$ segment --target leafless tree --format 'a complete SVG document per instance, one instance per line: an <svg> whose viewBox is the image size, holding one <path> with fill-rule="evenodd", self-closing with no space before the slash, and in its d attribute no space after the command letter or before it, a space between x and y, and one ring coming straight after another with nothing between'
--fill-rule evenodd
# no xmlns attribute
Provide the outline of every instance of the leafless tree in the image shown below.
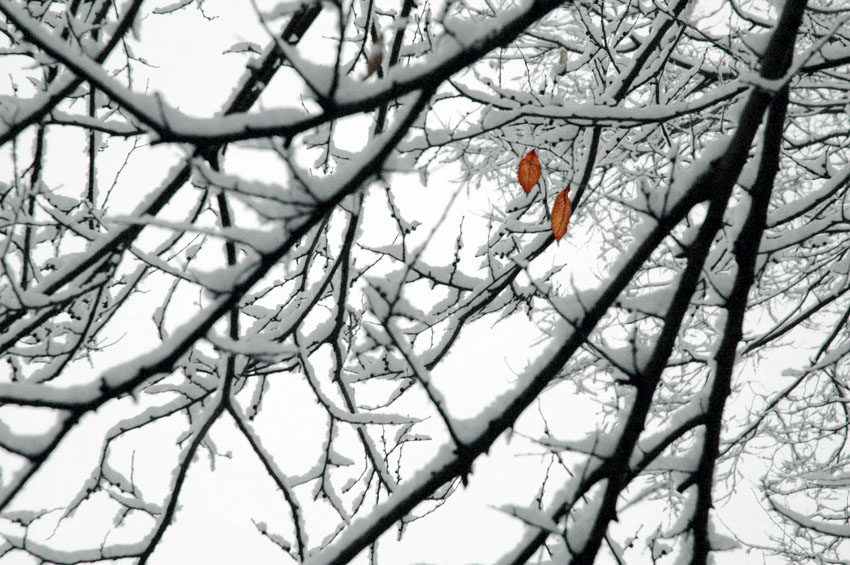
<svg viewBox="0 0 850 565"><path fill-rule="evenodd" d="M0 394L0 560L29 559L44 563L173 562L163 538L188 517L185 493L202 468L230 465L244 470L246 493L263 480L271 490L268 516L252 516L256 544L273 544L282 563L398 562L384 547L455 515L466 490L524 472L510 504L489 500L522 529L519 535L493 541L503 563L704 563L748 551L778 562L843 563L850 559L848 363L850 348L850 213L846 199L850 178L850 6L838 0L609 1L371 0L239 5L243 18L218 17L215 1L0 0L2 50L0 342L4 361ZM757 526L746 533L725 526L723 508L744 497L755 500ZM532 148L541 159L543 176L527 194L517 183L517 164ZM573 213L565 238L557 242L551 229L551 206L568 189ZM155 47L170 40L185 46L163 56ZM204 67L201 80L182 63L188 60Z"/></svg>

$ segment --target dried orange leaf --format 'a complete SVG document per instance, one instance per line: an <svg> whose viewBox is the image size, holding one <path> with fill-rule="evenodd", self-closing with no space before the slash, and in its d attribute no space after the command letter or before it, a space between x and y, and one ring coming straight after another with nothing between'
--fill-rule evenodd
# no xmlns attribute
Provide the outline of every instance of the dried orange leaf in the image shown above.
<svg viewBox="0 0 850 565"><path fill-rule="evenodd" d="M518 169L518 179L526 194L530 192L540 179L542 171L541 164L535 150L531 150L527 155L521 159Z"/></svg>
<svg viewBox="0 0 850 565"><path fill-rule="evenodd" d="M552 228L555 239L558 241L565 235L571 214L571 203L568 194L569 186L557 196L553 206L552 213Z"/></svg>

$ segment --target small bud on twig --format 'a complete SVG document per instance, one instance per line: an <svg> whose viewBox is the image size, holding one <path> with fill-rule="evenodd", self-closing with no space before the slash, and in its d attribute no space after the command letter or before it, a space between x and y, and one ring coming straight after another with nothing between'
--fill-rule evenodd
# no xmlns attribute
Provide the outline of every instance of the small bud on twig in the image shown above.
<svg viewBox="0 0 850 565"><path fill-rule="evenodd" d="M559 59L558 63L555 64L552 69L552 73L553 77L563 76L566 72L567 66L567 51L563 47L560 48Z"/></svg>

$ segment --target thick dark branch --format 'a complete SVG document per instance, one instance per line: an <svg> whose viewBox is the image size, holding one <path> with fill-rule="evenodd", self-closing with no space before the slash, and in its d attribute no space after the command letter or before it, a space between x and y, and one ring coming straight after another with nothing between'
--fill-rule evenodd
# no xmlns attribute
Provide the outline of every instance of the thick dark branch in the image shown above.
<svg viewBox="0 0 850 565"><path fill-rule="evenodd" d="M691 524L694 538L692 563L699 565L707 563L711 548L710 539L709 511L712 505L713 478L718 456L724 407L731 390L731 381L737 355L737 346L743 334L743 322L748 303L749 292L755 278L755 267L775 177L779 167L779 158L788 101L788 90L786 86L779 94L771 106L765 130L762 157L756 182L750 192L751 200L750 210L744 225L735 243L734 251L737 269L733 290L727 302L727 318L721 342L715 355L715 370L706 412L708 420L703 437L703 446L698 468L693 479L698 488L696 506ZM785 31L774 36L788 38L788 27L795 33L799 26L805 1L788 1L778 28ZM793 41L782 46L782 51L789 53L793 52ZM795 7L799 10L795 19ZM785 60L790 61L790 55Z"/></svg>

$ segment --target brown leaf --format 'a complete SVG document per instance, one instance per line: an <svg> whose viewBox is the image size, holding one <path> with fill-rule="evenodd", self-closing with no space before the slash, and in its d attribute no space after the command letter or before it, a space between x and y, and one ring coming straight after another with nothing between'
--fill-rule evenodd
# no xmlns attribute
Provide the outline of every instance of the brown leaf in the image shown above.
<svg viewBox="0 0 850 565"><path fill-rule="evenodd" d="M370 51L367 57L367 68L363 80L367 79L379 69L381 68L383 62L384 50L384 42L383 33L379 31L374 41Z"/></svg>
<svg viewBox="0 0 850 565"><path fill-rule="evenodd" d="M376 49L368 56L367 61L367 70L363 80L365 80L373 74L381 67L383 60L383 51L379 49Z"/></svg>
<svg viewBox="0 0 850 565"><path fill-rule="evenodd" d="M518 179L526 194L530 192L540 179L542 171L541 164L535 150L531 150L526 156L521 159L518 169Z"/></svg>
<svg viewBox="0 0 850 565"><path fill-rule="evenodd" d="M565 235L571 214L571 203L568 194L569 186L557 196L553 206L552 213L552 228L555 239L558 241Z"/></svg>

